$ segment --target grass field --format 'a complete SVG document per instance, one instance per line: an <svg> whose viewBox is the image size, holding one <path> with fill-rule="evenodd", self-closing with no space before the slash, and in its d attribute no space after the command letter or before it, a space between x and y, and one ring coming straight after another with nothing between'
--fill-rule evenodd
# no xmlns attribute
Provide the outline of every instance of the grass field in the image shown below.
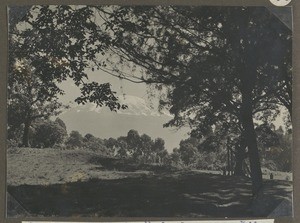
<svg viewBox="0 0 300 223"><path fill-rule="evenodd" d="M249 179L232 176L224 176L203 171L185 170L178 170L158 166L144 165L136 165L115 159L101 157L98 153L79 150L73 151L69 150L39 149L24 148L9 150L8 155L8 172L7 177L8 191L31 216L78 216L133 217L238 217L258 216L267 217L282 201L291 201L292 182L277 180L264 180L264 193L254 201L251 195L251 183ZM12 204L7 212L11 217L14 213Z"/></svg>

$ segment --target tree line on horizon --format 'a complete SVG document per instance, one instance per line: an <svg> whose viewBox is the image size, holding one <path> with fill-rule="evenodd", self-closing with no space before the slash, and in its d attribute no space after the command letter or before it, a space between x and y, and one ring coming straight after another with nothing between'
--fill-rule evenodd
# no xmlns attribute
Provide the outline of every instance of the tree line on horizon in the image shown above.
<svg viewBox="0 0 300 223"><path fill-rule="evenodd" d="M217 127L208 131L205 137L200 138L189 136L189 138L181 140L178 148L173 148L172 152L168 152L165 146L165 141L161 138L152 139L149 135L145 134L140 135L137 131L132 129L128 131L127 135L116 138L111 137L107 139L102 139L89 133L83 135L77 131L73 130L68 135L66 125L58 116L54 121L38 119L29 130L29 143L28 147L35 148L46 149L53 148L59 150L74 150L78 149L95 152L101 156L127 160L137 164L154 164L164 166L172 166L178 168L186 168L206 170L224 171L236 175L249 175L249 163L244 161L239 165L240 160L238 134L235 136L224 133ZM258 138L258 144L261 157L262 167L272 171L278 171L291 172L292 138L292 133L291 129L284 131L282 127L277 128L272 124L264 123L256 126L256 131ZM8 148L16 148L22 146L22 127L16 131L8 130ZM231 156L228 161L229 152Z"/></svg>

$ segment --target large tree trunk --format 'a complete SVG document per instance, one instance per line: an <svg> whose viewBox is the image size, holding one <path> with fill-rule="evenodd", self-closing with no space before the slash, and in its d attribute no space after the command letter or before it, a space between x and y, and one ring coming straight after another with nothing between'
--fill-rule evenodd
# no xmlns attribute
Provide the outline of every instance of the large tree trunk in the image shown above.
<svg viewBox="0 0 300 223"><path fill-rule="evenodd" d="M26 119L26 121L24 123L24 130L22 140L22 147L29 147L29 133L30 123L31 125L30 119Z"/></svg>
<svg viewBox="0 0 300 223"><path fill-rule="evenodd" d="M257 139L254 126L252 111L253 113L252 96L252 92L255 85L256 73L256 68L253 63L253 61L248 61L246 68L242 74L242 79L241 83L242 83L241 89L242 95L241 118L242 124L245 132L245 141L248 148L248 154L250 163L250 167L252 184L252 191L254 196L258 194L258 193L262 187L262 175L260 162L258 148L257 143Z"/></svg>
<svg viewBox="0 0 300 223"><path fill-rule="evenodd" d="M254 125L252 117L252 113L248 112L245 112L243 119L243 123L245 130L246 134L246 141L248 146L248 150L250 165L251 176L252 182L252 190L254 196L258 193L262 186L262 175L260 162L259 155L254 127Z"/></svg>

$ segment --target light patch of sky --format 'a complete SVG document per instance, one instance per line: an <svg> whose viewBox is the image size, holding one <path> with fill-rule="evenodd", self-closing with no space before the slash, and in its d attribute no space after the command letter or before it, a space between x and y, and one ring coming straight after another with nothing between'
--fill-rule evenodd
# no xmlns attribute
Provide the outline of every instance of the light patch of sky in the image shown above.
<svg viewBox="0 0 300 223"><path fill-rule="evenodd" d="M150 104L157 104L158 98L152 97L154 98L148 98L148 93L149 87L144 83L133 83L127 80L122 79L113 76L101 70L97 70L93 71L89 69L87 72L89 82L94 81L100 83L110 83L112 90L116 92L116 95L120 96L127 95L131 95L139 97L144 99ZM64 95L60 96L60 101L65 104L72 103L74 104L74 100L80 95L80 89L74 84L73 80L69 79L59 84L59 87L65 91Z"/></svg>
<svg viewBox="0 0 300 223"><path fill-rule="evenodd" d="M288 110L283 106L280 106L279 109L279 113L275 119L271 122L275 127L277 130L280 127L282 127L283 131L287 131L289 127L290 129L292 126L287 125L287 123L286 122L289 116ZM262 121L255 119L254 122L259 125L264 123Z"/></svg>
<svg viewBox="0 0 300 223"><path fill-rule="evenodd" d="M148 86L144 83L133 83L126 80L120 80L120 79L102 71L94 71L88 70L87 73L89 80L101 83L105 83L109 82L116 93L119 97L121 103L127 99L135 98L131 96L139 97L136 99L138 103L139 98L145 99L146 107L153 111L146 114L144 118L141 114L137 116L133 115L128 116L128 120L124 119L124 114L126 114L126 110L120 113L115 113L110 115L115 115L114 120L108 119L112 117L104 111L102 113L102 108L96 108L102 115L98 119L102 119L101 125L107 125L104 133L97 129L98 130L93 129L94 123L98 123L98 120L91 121L88 116L83 120L77 119L75 124L73 120L68 122L72 127L68 126L73 130L76 130L84 134L95 130L94 135L101 138L115 137L116 138L120 136L126 135L126 131L122 132L124 129L124 125L131 125L127 128L139 129L140 134L146 133L153 138L162 137L165 141L166 149L171 153L174 147L179 147L180 140L188 138L188 133L190 129L186 127L180 129L170 128L163 128L163 124L167 122L171 118L169 112L162 113L158 112L158 96L158 92L150 92L153 97L149 97L148 92ZM59 86L65 91L64 95L60 97L60 101L73 107L79 106L73 101L81 94L79 89L71 79L61 83ZM158 115L154 119L152 114L162 114L162 116ZM133 120L130 124L128 121L129 120ZM107 136L107 133L114 134ZM109 110L104 108L105 111ZM142 124L146 124L146 127ZM83 117L79 115L78 117ZM127 97L123 98L120 97Z"/></svg>
<svg viewBox="0 0 300 223"><path fill-rule="evenodd" d="M94 81L100 83L110 83L112 90L116 92L119 97L126 97L126 95L130 95L138 97L144 99L148 105L156 111L158 110L157 105L158 107L159 92L150 92L155 95L151 97L149 95L150 90L146 83L133 83L127 80L121 79L113 76L101 70L97 71L87 70L87 74L89 79L89 82ZM58 86L65 91L64 95L60 96L60 100L62 103L76 106L78 104L73 101L80 95L80 90L74 83L71 79L63 82ZM272 122L277 129L281 125L285 130L285 122L284 120L287 115L287 110L283 107L280 108L280 113L276 119ZM258 124L261 124L261 122L256 120L255 122Z"/></svg>

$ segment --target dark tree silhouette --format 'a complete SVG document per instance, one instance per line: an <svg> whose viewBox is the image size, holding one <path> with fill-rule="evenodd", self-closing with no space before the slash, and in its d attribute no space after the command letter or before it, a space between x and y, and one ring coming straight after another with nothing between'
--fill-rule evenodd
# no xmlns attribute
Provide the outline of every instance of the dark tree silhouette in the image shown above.
<svg viewBox="0 0 300 223"><path fill-rule="evenodd" d="M265 8L261 7L219 7L164 7L117 7L112 13L104 8L98 8L104 15L109 14L109 19L104 18L106 26L112 33L113 43L111 50L119 55L120 63L124 61L143 67L146 73L139 79L147 83L163 84L168 86L166 99L161 101L162 105L169 107L175 118L165 126L180 126L188 123L201 133L208 127L217 123L228 114L239 120L245 133L245 142L247 146L254 194L258 193L262 185L262 176L253 118L254 114L267 110L276 110L278 95L283 85L290 90L288 78L291 50L291 31ZM122 70L113 70L121 76L128 77Z"/></svg>

